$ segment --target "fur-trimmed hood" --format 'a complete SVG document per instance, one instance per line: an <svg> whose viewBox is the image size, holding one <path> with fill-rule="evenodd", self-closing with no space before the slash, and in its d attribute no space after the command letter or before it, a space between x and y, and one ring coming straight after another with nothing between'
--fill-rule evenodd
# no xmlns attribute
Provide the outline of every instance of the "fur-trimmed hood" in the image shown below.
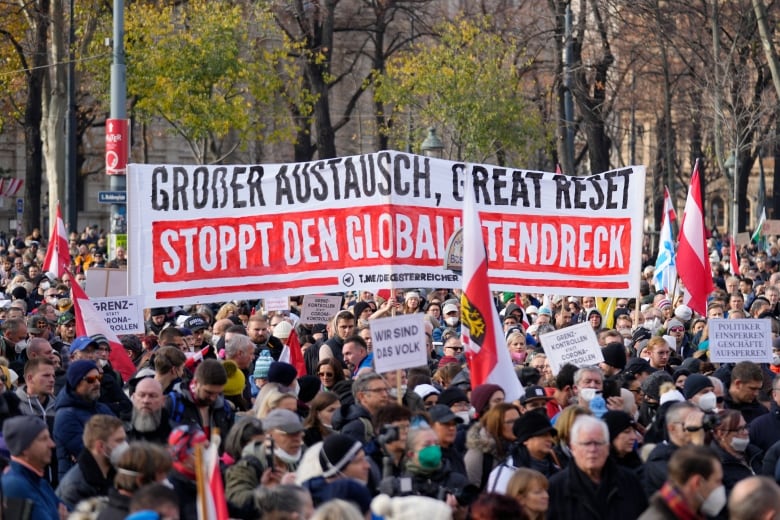
<svg viewBox="0 0 780 520"><path fill-rule="evenodd" d="M492 435L491 436L479 421L470 426L466 435L466 447L469 449L474 449L485 453L489 453L495 457L499 457L497 441Z"/></svg>

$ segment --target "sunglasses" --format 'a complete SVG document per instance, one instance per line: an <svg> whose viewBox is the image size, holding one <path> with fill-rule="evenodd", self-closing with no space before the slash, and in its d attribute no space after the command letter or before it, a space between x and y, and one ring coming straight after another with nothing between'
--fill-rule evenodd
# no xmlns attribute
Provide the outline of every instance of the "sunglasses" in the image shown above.
<svg viewBox="0 0 780 520"><path fill-rule="evenodd" d="M684 328L682 327L673 327L668 330L671 332L683 332L684 330Z"/></svg>
<svg viewBox="0 0 780 520"><path fill-rule="evenodd" d="M321 377L333 377L334 375L334 373L330 372L320 372L317 374Z"/></svg>
<svg viewBox="0 0 780 520"><path fill-rule="evenodd" d="M83 377L83 381L85 381L89 384L93 384L102 380L103 377L102 374L99 374L95 376L94 375L88 376Z"/></svg>

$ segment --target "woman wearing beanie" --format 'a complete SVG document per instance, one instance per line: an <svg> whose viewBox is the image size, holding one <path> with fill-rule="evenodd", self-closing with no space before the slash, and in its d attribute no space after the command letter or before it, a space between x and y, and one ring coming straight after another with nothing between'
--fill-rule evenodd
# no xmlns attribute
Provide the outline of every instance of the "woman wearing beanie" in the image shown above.
<svg viewBox="0 0 780 520"><path fill-rule="evenodd" d="M467 451L464 459L468 480L481 490L485 489L489 475L493 468L506 459L510 452L511 444L516 440L513 431L513 424L520 416L519 411L512 405L508 403L499 403L492 408L476 423L472 425L467 434L466 443Z"/></svg>
<svg viewBox="0 0 780 520"><path fill-rule="evenodd" d="M362 443L342 434L335 433L325 438L320 448L318 460L322 470L321 476L315 477L303 482L302 486L311 493L313 502L316 507L332 498L336 498L333 492L340 487L335 485L338 481L351 480L365 487L370 480L371 464L364 451Z"/></svg>
<svg viewBox="0 0 780 520"><path fill-rule="evenodd" d="M641 441L641 436L636 428L637 424L629 414L621 410L615 411L613 410L606 413L601 419L608 425L610 440L610 456L620 465L633 470L639 468L643 463L635 448L638 442Z"/></svg>

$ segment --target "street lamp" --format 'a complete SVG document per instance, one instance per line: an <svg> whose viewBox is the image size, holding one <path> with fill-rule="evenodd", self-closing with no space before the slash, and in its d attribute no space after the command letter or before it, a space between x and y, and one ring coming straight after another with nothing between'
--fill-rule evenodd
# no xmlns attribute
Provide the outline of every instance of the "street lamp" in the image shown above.
<svg viewBox="0 0 780 520"><path fill-rule="evenodd" d="M724 168L732 173L732 179L733 183L732 192L732 239L735 241L738 230L738 198L737 194L738 186L738 174L739 170L738 157L735 151L731 153L724 163Z"/></svg>
<svg viewBox="0 0 780 520"><path fill-rule="evenodd" d="M425 156L435 158L442 158L443 155L444 145L436 134L436 129L433 127L429 127L427 136L421 145L421 150Z"/></svg>

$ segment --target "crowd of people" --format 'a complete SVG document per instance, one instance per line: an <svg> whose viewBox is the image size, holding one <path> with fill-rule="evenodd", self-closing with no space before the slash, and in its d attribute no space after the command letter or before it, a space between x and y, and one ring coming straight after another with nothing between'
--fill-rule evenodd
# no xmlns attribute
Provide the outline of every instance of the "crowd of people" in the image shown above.
<svg viewBox="0 0 780 520"><path fill-rule="evenodd" d="M714 363L709 359L708 320L715 318L769 320L774 339L780 334L780 255L775 247L766 252L743 247L741 277L727 275L727 257L721 261L719 244L711 243L714 290L705 315L696 314L678 298L654 290L652 266L644 269L639 300L619 297L608 311L598 309L596 297L495 293L508 351L525 394L513 402L499 384L472 384L462 338L460 290L437 288L361 291L343 295L343 308L325 325L298 321L302 297L292 297L287 311L265 311L262 300L147 309L146 334L121 336L122 347L138 371L126 381L111 367L111 343L103 336L76 336L70 284L83 282L91 267L126 267L123 248L110 260L98 230L90 228L71 239L73 271L59 279L41 269L46 247L38 233L0 246L0 281L6 298L0 302L0 409L3 511L9 518L196 519L199 496L196 476L201 450L217 442L226 506L231 519L339 518L534 519L780 518L780 339L773 340L774 363ZM426 327L427 365L379 374L373 362L371 326L387 316L419 313ZM563 365L554 373L541 340L545 333L587 322L596 334L604 361L594 366ZM300 348L305 370L281 360L288 348Z"/></svg>

